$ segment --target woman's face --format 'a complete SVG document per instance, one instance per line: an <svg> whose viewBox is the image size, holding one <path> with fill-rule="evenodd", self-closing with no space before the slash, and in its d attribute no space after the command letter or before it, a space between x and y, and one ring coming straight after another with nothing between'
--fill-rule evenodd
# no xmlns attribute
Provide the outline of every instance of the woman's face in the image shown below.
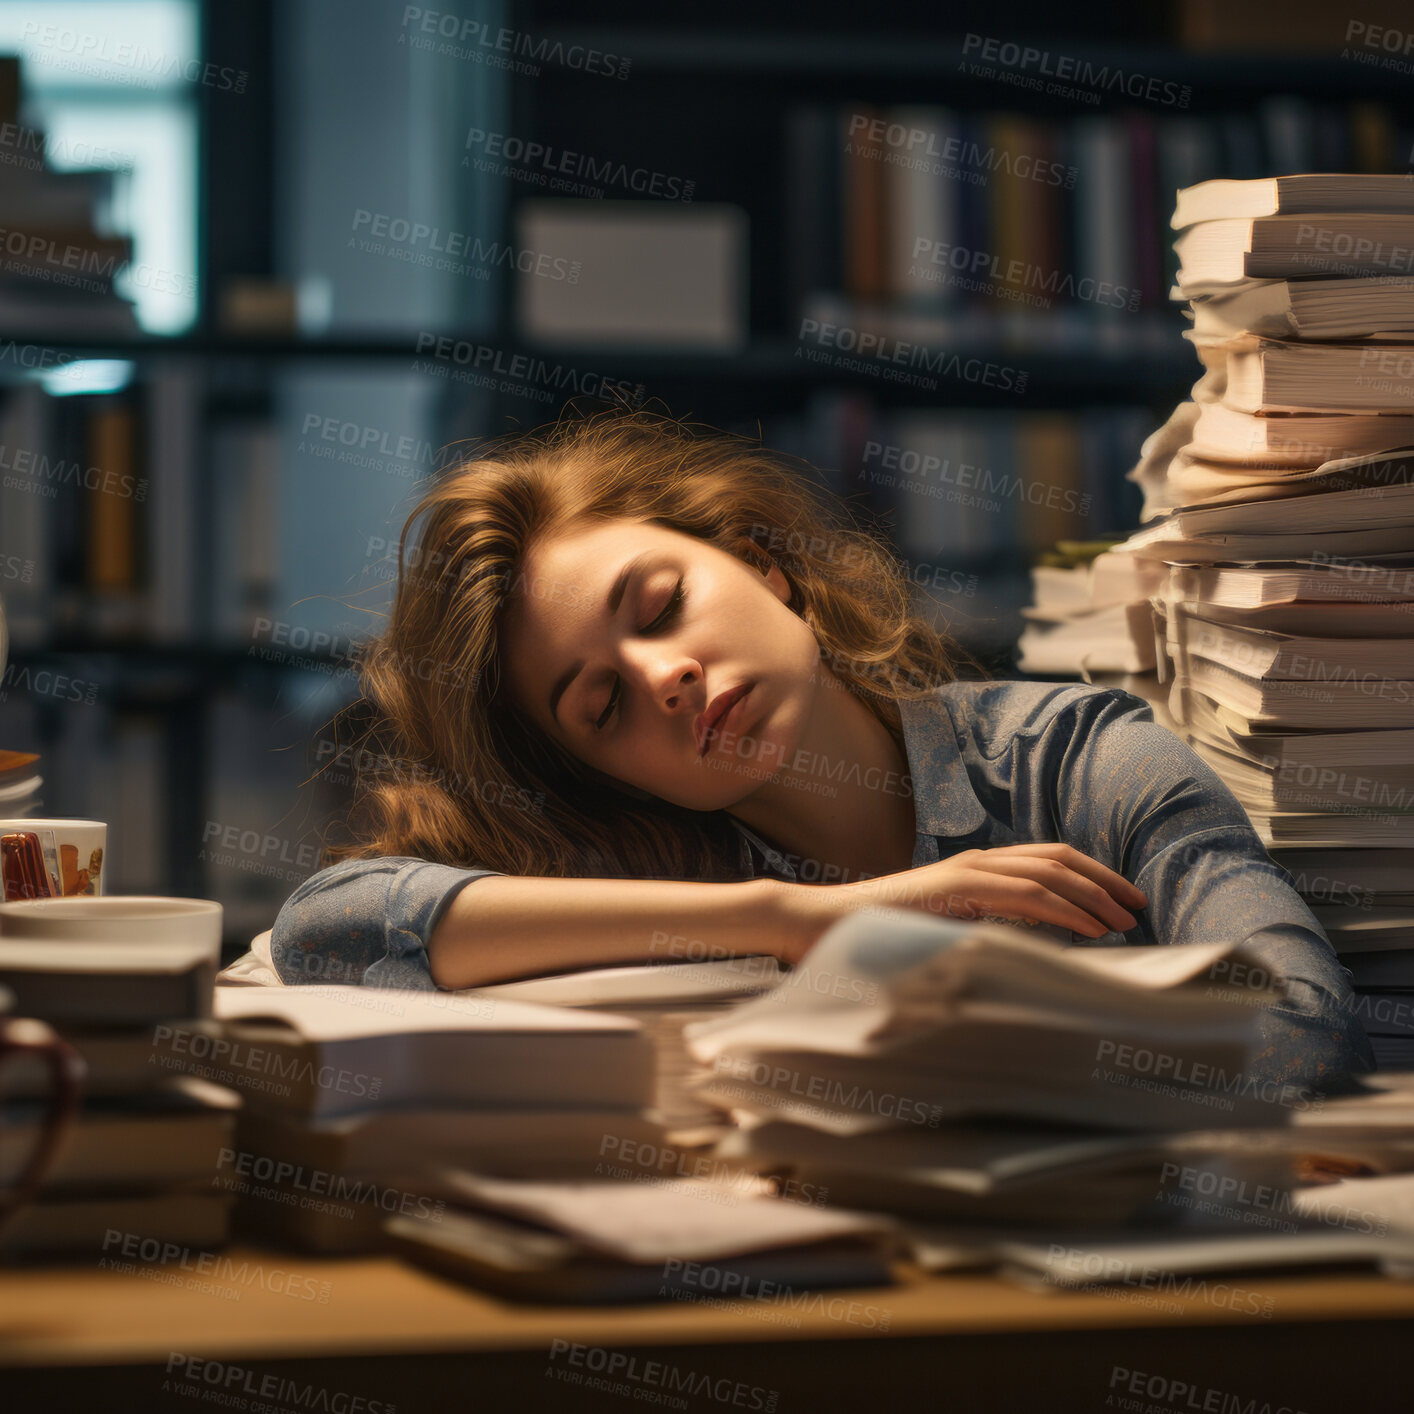
<svg viewBox="0 0 1414 1414"><path fill-rule="evenodd" d="M673 803L702 812L726 808L745 799L794 755L821 684L818 644L810 627L787 606L790 588L778 567L765 573L697 538L648 522L624 519L583 525L533 545L514 584L505 622L503 661L513 701L543 731L589 767Z"/></svg>

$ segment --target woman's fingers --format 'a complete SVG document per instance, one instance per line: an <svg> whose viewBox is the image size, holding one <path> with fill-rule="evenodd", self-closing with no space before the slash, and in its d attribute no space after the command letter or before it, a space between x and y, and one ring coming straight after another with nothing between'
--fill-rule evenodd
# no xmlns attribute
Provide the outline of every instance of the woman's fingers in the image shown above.
<svg viewBox="0 0 1414 1414"><path fill-rule="evenodd" d="M947 911L955 916L972 917L988 914L1031 922L1051 923L1090 937L1100 937L1111 927L1035 879L982 870L969 870L952 882L946 896Z"/></svg>
<svg viewBox="0 0 1414 1414"><path fill-rule="evenodd" d="M1138 920L1094 879L1056 860L1034 856L1006 856L1000 851L994 851L977 866L983 870L1014 877L1034 880L1082 909L1089 915L1105 923L1108 930L1127 931L1138 926Z"/></svg>
<svg viewBox="0 0 1414 1414"><path fill-rule="evenodd" d="M1128 909L1147 907L1148 897L1122 875L1070 846L1058 843L1036 843L1003 847L979 852L982 857L994 859L999 856L1022 855L1050 859L1092 880Z"/></svg>

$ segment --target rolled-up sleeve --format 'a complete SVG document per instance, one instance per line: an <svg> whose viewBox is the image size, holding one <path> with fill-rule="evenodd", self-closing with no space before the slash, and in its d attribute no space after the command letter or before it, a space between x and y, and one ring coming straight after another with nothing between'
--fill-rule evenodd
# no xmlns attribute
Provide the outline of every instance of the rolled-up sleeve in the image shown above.
<svg viewBox="0 0 1414 1414"><path fill-rule="evenodd" d="M276 970L285 984L338 983L436 991L426 945L443 911L457 893L474 880L497 872L489 869L452 867L416 858L393 856L345 861L322 870L301 884L283 905L272 928L271 953Z"/></svg>
<svg viewBox="0 0 1414 1414"><path fill-rule="evenodd" d="M1335 1073L1374 1068L1368 1040L1354 1007L1351 980L1313 914L1266 851L1238 800L1210 767L1168 729L1156 723L1144 700L1114 688L1077 694L1025 748L1033 756L1027 773L1050 782L1059 838L1124 874L1149 896L1138 927L1122 937L1125 943L1240 941L1289 982L1284 1000L1263 1012L1261 1040L1252 1060L1282 1079L1318 1079Z"/></svg>

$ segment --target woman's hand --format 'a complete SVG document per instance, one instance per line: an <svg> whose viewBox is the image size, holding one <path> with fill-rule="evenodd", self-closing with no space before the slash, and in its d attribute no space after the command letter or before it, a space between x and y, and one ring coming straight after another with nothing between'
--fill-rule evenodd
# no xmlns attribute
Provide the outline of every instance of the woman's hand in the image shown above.
<svg viewBox="0 0 1414 1414"><path fill-rule="evenodd" d="M949 859L903 872L840 885L798 887L792 900L804 910L806 943L785 950L802 954L832 921L865 907L897 907L962 918L995 917L1030 924L1046 922L1091 938L1138 926L1131 909L1146 907L1147 897L1119 874L1067 845L1052 842L963 851Z"/></svg>

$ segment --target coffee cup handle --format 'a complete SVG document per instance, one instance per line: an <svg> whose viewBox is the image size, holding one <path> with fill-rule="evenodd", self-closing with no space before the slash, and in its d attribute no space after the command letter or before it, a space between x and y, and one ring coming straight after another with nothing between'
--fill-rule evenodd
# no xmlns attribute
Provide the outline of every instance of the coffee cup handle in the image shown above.
<svg viewBox="0 0 1414 1414"><path fill-rule="evenodd" d="M34 1197L57 1154L62 1140L77 1112L85 1066L79 1054L44 1022L28 1018L0 1018L0 1069L11 1055L26 1052L42 1055L47 1062L51 1080L49 1106L44 1125L34 1147L8 1191L0 1192L0 1223Z"/></svg>

